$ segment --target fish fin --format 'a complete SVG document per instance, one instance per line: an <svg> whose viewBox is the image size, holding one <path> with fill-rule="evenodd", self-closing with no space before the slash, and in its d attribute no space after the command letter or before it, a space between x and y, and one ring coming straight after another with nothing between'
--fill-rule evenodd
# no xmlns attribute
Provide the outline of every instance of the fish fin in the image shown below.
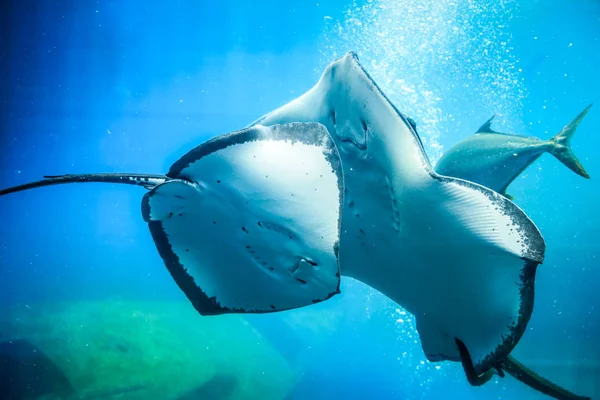
<svg viewBox="0 0 600 400"><path fill-rule="evenodd" d="M591 398L589 397L577 395L542 377L509 355L503 363L502 362L501 368L516 379L537 391L559 400L591 400Z"/></svg>
<svg viewBox="0 0 600 400"><path fill-rule="evenodd" d="M496 116L497 115L493 115L490 119L485 122L476 132L476 134L495 133L499 133L492 130L491 125L492 122Z"/></svg>
<svg viewBox="0 0 600 400"><path fill-rule="evenodd" d="M503 194L503 196L512 201L514 200L514 197L512 195L508 194L505 192L501 193Z"/></svg>
<svg viewBox="0 0 600 400"><path fill-rule="evenodd" d="M581 176L589 179L590 177L572 150L570 142L578 126L593 104L593 103L588 106L576 117L556 135L549 140L551 145L548 151L572 171Z"/></svg>
<svg viewBox="0 0 600 400"><path fill-rule="evenodd" d="M231 313L266 313L302 307L326 300L339 293L340 275L338 260L338 247L340 231L343 179L338 152L325 127L318 123L291 123L267 127L259 125L213 139L191 150L173 165L167 175L173 179L156 187L143 197L142 211L160 255L173 278L201 315L212 315Z"/></svg>
<svg viewBox="0 0 600 400"><path fill-rule="evenodd" d="M491 368L480 374L475 371L471 357L464 343L460 339L455 338L454 340L459 352L462 366L468 381L472 386L481 386L486 383L490 381L494 374L495 368Z"/></svg>
<svg viewBox="0 0 600 400"><path fill-rule="evenodd" d="M432 322L430 331L425 333L426 326L418 326L419 333L427 336L426 353L436 355L439 360L457 360L460 355L456 346L452 346L451 341L456 338L464 343L472 361L475 374L481 375L504 359L516 345L522 336L533 312L535 277L538 265L543 262L545 250L544 240L536 226L516 205L503 196L480 185L455 178L436 176L437 183L430 186L418 200L418 209L427 209L426 213L419 214L419 222L427 231L419 231L419 227L405 223L404 228L410 237L422 235L432 243L440 243L430 257L427 253L419 256L424 265L437 265L431 272L437 276L429 283L428 290L445 300L442 304L432 295L430 299L423 298L421 308L426 310L427 316ZM446 263L451 259L452 268L446 268Z"/></svg>
<svg viewBox="0 0 600 400"><path fill-rule="evenodd" d="M428 361L432 362L447 361L460 361L460 356L454 338L438 328L440 327L434 323L431 319L424 315L415 316L416 322L416 327L421 343L423 351Z"/></svg>
<svg viewBox="0 0 600 400"><path fill-rule="evenodd" d="M504 377L504 373L499 364L489 369L481 374L477 374L474 368L472 359L466 345L460 340L450 336L441 330L425 316L421 315L416 318L417 329L425 356L430 362L449 361L461 362L463 368L468 382L473 386L480 386L486 383L497 373L500 377Z"/></svg>
<svg viewBox="0 0 600 400"><path fill-rule="evenodd" d="M168 178L163 175L142 174L128 173L92 173L88 174L71 174L52 176L44 176L45 179L16 186L4 189L0 189L0 196L21 191L48 186L61 184L74 183L85 183L89 182L127 184L139 186L150 189L159 184L165 182Z"/></svg>
<svg viewBox="0 0 600 400"><path fill-rule="evenodd" d="M417 132L417 125L415 120L409 117L406 117L407 120L415 132Z"/></svg>

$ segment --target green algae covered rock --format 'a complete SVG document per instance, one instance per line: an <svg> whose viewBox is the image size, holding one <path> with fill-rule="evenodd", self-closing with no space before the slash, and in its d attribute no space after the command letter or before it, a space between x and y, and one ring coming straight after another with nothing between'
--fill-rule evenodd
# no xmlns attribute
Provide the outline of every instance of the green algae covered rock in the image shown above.
<svg viewBox="0 0 600 400"><path fill-rule="evenodd" d="M134 302L104 301L70 303L37 303L0 310L0 341L26 340L46 355L64 373L73 390L48 395L43 399L159 399L163 400L222 399L283 399L297 381L297 376L274 348L244 318L234 315L202 317L186 302Z"/></svg>

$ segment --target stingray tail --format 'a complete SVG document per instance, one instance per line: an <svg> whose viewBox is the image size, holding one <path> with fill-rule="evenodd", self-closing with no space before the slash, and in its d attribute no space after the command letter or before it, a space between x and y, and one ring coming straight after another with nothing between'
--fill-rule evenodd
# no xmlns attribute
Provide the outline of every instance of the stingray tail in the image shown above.
<svg viewBox="0 0 600 400"><path fill-rule="evenodd" d="M593 104L590 104L576 117L556 135L549 140L550 146L548 151L566 166L574 172L583 177L590 178L582 165L573 152L571 146L570 142L578 126Z"/></svg>
<svg viewBox="0 0 600 400"><path fill-rule="evenodd" d="M536 390L542 393L559 400L591 400L591 398L583 396L577 395L565 389L542 377L509 355L502 364L501 368L516 379Z"/></svg>
<svg viewBox="0 0 600 400"><path fill-rule="evenodd" d="M44 176L45 179L16 186L4 189L0 189L0 196L25 190L54 185L72 183L79 183L92 182L125 184L141 186L147 189L151 189L155 186L166 181L168 178L163 175L146 174L124 173L92 173L88 174L72 174L53 176Z"/></svg>

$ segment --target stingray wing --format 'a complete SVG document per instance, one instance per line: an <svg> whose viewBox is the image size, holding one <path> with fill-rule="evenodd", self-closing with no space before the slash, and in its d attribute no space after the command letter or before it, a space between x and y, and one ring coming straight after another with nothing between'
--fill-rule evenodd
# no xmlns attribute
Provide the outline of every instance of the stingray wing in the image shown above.
<svg viewBox="0 0 600 400"><path fill-rule="evenodd" d="M340 251L341 272L365 282L397 302L416 316L424 350L430 360L460 360L455 337L465 343L476 372L481 373L503 361L521 337L532 313L534 277L537 264L542 262L545 250L544 241L534 224L516 205L489 189L463 180L438 176L432 169L419 138L409 120L396 109L362 67L352 52L329 66L317 84L302 96L257 120L258 124L266 125L297 121L317 121L327 127L339 150L344 170L345 193Z"/></svg>
<svg viewBox="0 0 600 400"><path fill-rule="evenodd" d="M160 254L170 273L197 310L204 315L231 313L259 313L285 310L309 305L328 299L339 292L340 277L337 254L341 213L343 179L337 150L325 127L317 123L293 123L268 127L257 126L215 138L195 148L175 163L167 175L171 180L154 188L143 197L143 213Z"/></svg>

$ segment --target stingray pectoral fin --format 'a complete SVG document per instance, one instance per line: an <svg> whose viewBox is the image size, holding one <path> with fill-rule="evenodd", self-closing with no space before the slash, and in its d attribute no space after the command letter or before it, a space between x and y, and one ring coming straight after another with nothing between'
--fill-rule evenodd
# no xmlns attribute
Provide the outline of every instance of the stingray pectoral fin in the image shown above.
<svg viewBox="0 0 600 400"><path fill-rule="evenodd" d="M425 316L416 317L417 327L423 350L428 360L432 362L445 361L456 361L461 362L467 381L473 386L481 386L486 383L493 377L495 368L491 368L479 374L475 369L472 358L466 346L460 339L452 337L439 329L434 322ZM500 375L503 377L501 368L497 368Z"/></svg>
<svg viewBox="0 0 600 400"><path fill-rule="evenodd" d="M490 381L494 374L494 369L491 368L481 374L478 374L473 367L473 363L469 353L464 343L460 340L455 338L455 343L459 351L460 356L462 365L466 376L469 383L473 386L481 386L486 383Z"/></svg>
<svg viewBox="0 0 600 400"><path fill-rule="evenodd" d="M339 155L325 127L317 123L293 123L268 127L258 126L218 137L195 148L175 163L168 174L173 180L159 186L146 194L143 201L143 213L164 263L179 286L200 313L206 315L229 313L263 313L297 308L326 300L339 292L340 278L338 256L343 180Z"/></svg>
<svg viewBox="0 0 600 400"><path fill-rule="evenodd" d="M437 265L429 274L427 293L420 306L424 315L417 315L418 327L424 350L430 359L464 361L453 339L459 339L468 351L475 375L479 376L501 363L522 337L533 310L534 282L537 265L543 261L545 246L542 236L535 226L518 207L503 196L479 185L458 179L436 176L431 184L415 194L419 201L413 207L428 211L421 212L415 225L405 226L411 237L427 237L429 250L419 257L429 265Z"/></svg>
<svg viewBox="0 0 600 400"><path fill-rule="evenodd" d="M439 329L439 327L436 322L424 315L416 315L416 326L424 353L427 359L432 362L445 361L461 361L460 352L458 351L454 337Z"/></svg>
<svg viewBox="0 0 600 400"><path fill-rule="evenodd" d="M537 391L559 400L591 400L591 398L589 397L577 395L569 391L542 377L527 367L511 356L508 356L502 364L502 369L518 380L524 383Z"/></svg>
<svg viewBox="0 0 600 400"><path fill-rule="evenodd" d="M470 384L474 386L481 386L490 380L493 375L492 368L480 374L475 371L472 359L464 343L459 339L453 337L440 330L435 323L425 316L417 316L416 320L417 324L417 328L424 353L427 359L432 362L445 361L459 361L462 365L467 379Z"/></svg>

